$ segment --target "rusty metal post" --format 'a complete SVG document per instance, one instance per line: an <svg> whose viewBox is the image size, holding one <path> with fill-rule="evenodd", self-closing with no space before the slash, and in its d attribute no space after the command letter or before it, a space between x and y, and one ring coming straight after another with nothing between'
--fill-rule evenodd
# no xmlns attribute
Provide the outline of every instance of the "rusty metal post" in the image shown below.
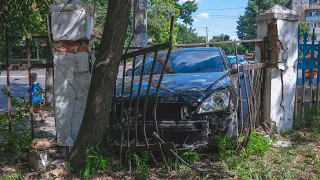
<svg viewBox="0 0 320 180"><path fill-rule="evenodd" d="M9 132L13 131L12 130L12 126L11 111L11 101L10 84L10 75L9 68L8 68L6 73L7 77L7 93L8 109L8 117L9 125L8 123L9 128ZM6 58L6 65L9 65L9 56L8 43L9 39L8 41L9 36L6 34L5 40L6 56L5 54Z"/></svg>
<svg viewBox="0 0 320 180"><path fill-rule="evenodd" d="M31 126L31 135L33 139L34 137L34 118L36 118L32 115L34 114L33 111L32 96L32 92L31 75L31 59L30 44L30 40L29 37L26 41L27 49L28 68L28 72L29 76L28 75L29 81L29 100L30 110Z"/></svg>

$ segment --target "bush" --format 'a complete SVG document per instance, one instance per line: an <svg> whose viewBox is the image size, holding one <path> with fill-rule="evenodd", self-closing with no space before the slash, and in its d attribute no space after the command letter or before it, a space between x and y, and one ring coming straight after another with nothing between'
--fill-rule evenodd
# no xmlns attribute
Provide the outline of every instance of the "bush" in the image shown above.
<svg viewBox="0 0 320 180"><path fill-rule="evenodd" d="M11 161L15 160L15 158L21 158L26 151L27 153L32 144L33 140L31 136L31 129L27 123L27 121L29 118L29 105L28 101L23 98L24 97L16 98L11 96L11 103L14 109L11 113L11 133L9 130L8 111L0 115L0 137L4 139L6 143L0 143L0 152L2 155L1 157ZM7 94L6 90L3 90L4 93Z"/></svg>
<svg viewBox="0 0 320 180"><path fill-rule="evenodd" d="M316 133L320 133L320 110L316 108L307 108L303 116L298 118L298 117L295 118L293 122L293 129L296 130L310 129L312 132Z"/></svg>
<svg viewBox="0 0 320 180"><path fill-rule="evenodd" d="M184 152L181 157L183 158L181 159L183 159L190 164L194 164L199 158L199 156L197 152L187 151L188 152Z"/></svg>

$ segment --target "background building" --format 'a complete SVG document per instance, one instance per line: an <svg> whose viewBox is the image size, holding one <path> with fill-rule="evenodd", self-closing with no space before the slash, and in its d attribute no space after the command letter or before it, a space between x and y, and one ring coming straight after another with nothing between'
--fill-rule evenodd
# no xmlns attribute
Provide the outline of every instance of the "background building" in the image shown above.
<svg viewBox="0 0 320 180"><path fill-rule="evenodd" d="M320 0L293 0L292 5L292 9L298 13L301 17L302 22L303 21L306 21L308 26L311 28L315 28L316 41L320 41Z"/></svg>

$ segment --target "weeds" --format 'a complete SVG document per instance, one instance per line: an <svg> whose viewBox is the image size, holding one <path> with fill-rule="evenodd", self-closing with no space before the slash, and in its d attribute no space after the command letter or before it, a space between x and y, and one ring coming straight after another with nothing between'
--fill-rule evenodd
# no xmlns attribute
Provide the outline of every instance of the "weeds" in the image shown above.
<svg viewBox="0 0 320 180"><path fill-rule="evenodd" d="M266 154L271 147L271 143L269 139L265 138L261 135L256 132L252 132L249 138L247 146L238 156L235 152L235 147L236 141L226 136L216 136L215 139L217 140L219 148L219 156L221 160L225 162L229 170L236 171L241 179L248 179L252 178L257 179L263 179L260 177L266 177L270 176L270 171L266 165L259 159L256 161L251 161L250 159L255 156L260 157ZM257 163L261 167L265 167L261 169L256 169Z"/></svg>
<svg viewBox="0 0 320 180"><path fill-rule="evenodd" d="M23 173L21 172L18 173L17 172L13 173L13 174L1 177L0 176L0 180L21 180L25 179Z"/></svg>
<svg viewBox="0 0 320 180"><path fill-rule="evenodd" d="M305 111L304 115L301 117L295 117L293 123L293 129L296 130L310 129L313 133L319 134L320 132L320 109L314 108L307 108Z"/></svg>
<svg viewBox="0 0 320 180"><path fill-rule="evenodd" d="M181 157L187 162L190 164L194 164L199 158L199 156L197 152L187 151L188 152L184 152Z"/></svg>
<svg viewBox="0 0 320 180"><path fill-rule="evenodd" d="M23 98L24 97L16 98L11 96L11 103L13 107L11 114L11 133L9 130L8 112L0 114L0 137L4 139L5 143L0 143L0 151L3 155L1 157L12 162L16 158L21 158L25 152L27 152L31 146L33 141L31 135L31 130L29 126L26 121L29 117L29 105L28 101ZM6 94L7 94L6 90L1 90Z"/></svg>
<svg viewBox="0 0 320 180"><path fill-rule="evenodd" d="M235 149L236 141L227 136L223 135L218 135L220 136L216 136L215 139L218 143L219 149L219 156L222 160L227 158L228 157L235 155Z"/></svg>
<svg viewBox="0 0 320 180"><path fill-rule="evenodd" d="M247 156L254 155L262 155L266 154L271 147L272 147L272 143L271 143L270 139L264 137L258 133L254 131L253 131L250 136L245 151Z"/></svg>
<svg viewBox="0 0 320 180"><path fill-rule="evenodd" d="M133 154L134 163L135 163L137 171L136 178L139 179L146 179L149 174L149 165L147 164L149 160L150 156L151 155L147 152L144 152L140 155L142 156L136 155L138 154Z"/></svg>
<svg viewBox="0 0 320 180"><path fill-rule="evenodd" d="M86 160L86 164L84 170L80 172L80 173L84 180L89 178L89 176L96 174L99 169L106 169L110 166L110 162L111 160L103 155L104 153L101 147L100 143L95 146L88 149L88 154Z"/></svg>

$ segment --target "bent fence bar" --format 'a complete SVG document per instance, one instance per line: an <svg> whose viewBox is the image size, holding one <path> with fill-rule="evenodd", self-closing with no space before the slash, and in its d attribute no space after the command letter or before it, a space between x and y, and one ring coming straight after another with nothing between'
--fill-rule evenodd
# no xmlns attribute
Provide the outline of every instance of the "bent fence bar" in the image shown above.
<svg viewBox="0 0 320 180"><path fill-rule="evenodd" d="M119 73L123 75L117 80L114 92L112 115L110 127L111 133L111 137L117 145L114 147L116 152L118 152L121 160L124 152L127 155L133 152L149 152L155 162L152 151L159 151L163 161L166 163L166 159L164 155L164 151L170 152L176 149L176 144L167 141L161 135L161 131L157 119L158 99L162 81L164 75L167 70L167 66L172 48L197 47L209 45L232 44L235 46L235 54L237 58L237 69L238 75L241 71L244 75L241 79L240 75L233 77L238 87L239 99L239 120L240 128L238 134L238 150L245 146L252 129L256 128L265 122L262 120L263 84L264 74L267 63L264 56L264 47L262 39L239 41L233 41L193 44L180 44L172 45L172 29L173 24L171 22L171 29L169 42L145 48L127 48L130 49L139 49L139 50L127 53L122 56L123 65ZM261 51L261 62L244 66L239 66L237 47L237 43L258 43ZM147 111L152 111L152 118L154 131L151 135L146 132L146 123ZM150 105L149 100L151 86L156 87L154 103ZM159 61L162 65L161 73L157 74L157 78L154 78L156 61ZM152 62L150 66L145 68L148 57L151 57ZM160 57L159 51L167 50L165 57ZM146 97L140 98L142 90ZM147 70L150 75L146 76L143 72ZM130 87L129 90L125 88L125 84ZM143 135L138 135L139 129ZM143 82L146 88L142 89ZM137 65L142 66L136 70ZM124 97L125 93L129 97ZM147 77L147 83L144 81ZM153 80L156 79L156 84Z"/></svg>

